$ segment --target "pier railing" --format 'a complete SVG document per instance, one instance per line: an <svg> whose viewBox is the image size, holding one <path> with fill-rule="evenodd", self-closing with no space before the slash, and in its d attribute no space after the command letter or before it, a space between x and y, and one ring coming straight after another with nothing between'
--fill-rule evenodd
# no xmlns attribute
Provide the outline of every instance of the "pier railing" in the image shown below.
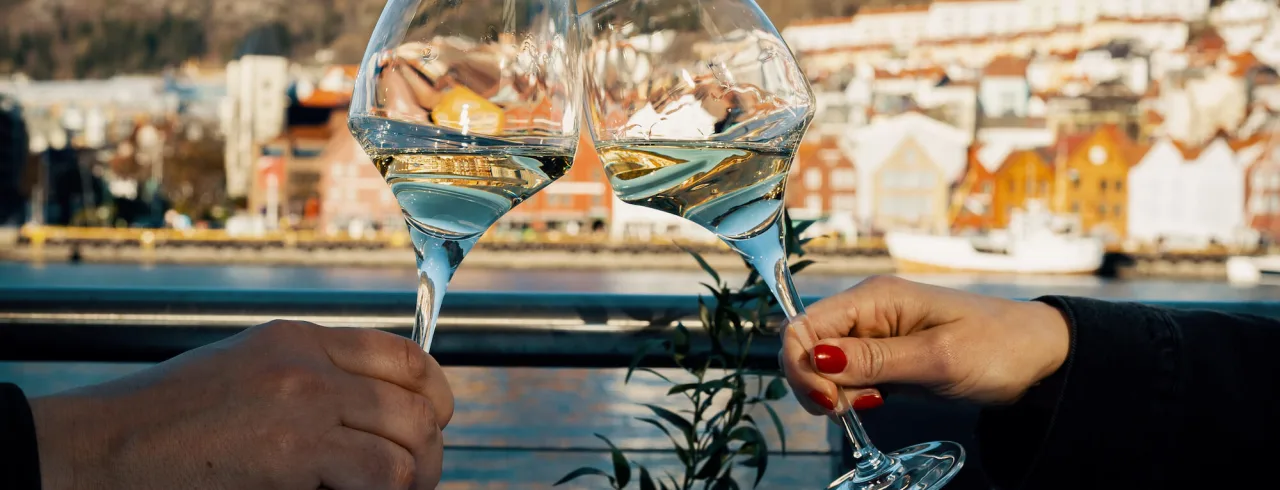
<svg viewBox="0 0 1280 490"><path fill-rule="evenodd" d="M327 325L377 328L408 336L412 322L414 297L411 293L292 290L249 291L163 290L116 288L0 289L0 361L39 362L156 362L232 335L252 325L277 318L301 319ZM453 292L448 295L431 353L447 366L624 368L630 364L633 352L646 340L662 337L678 321L697 326L695 298L691 296ZM949 488L987 488L972 435L978 409L939 400L899 399L891 412L865 414L871 435L886 449L939 438L954 440L970 448L969 471ZM1168 302L1155 304L1177 308L1203 308L1280 317L1279 300L1266 302ZM748 358L759 367L776 367L778 339L759 339ZM847 465L848 454L832 453L832 476ZM661 357L648 358L645 367L669 367ZM846 448L835 431L831 431L832 448ZM694 342L706 342L696 327Z"/></svg>

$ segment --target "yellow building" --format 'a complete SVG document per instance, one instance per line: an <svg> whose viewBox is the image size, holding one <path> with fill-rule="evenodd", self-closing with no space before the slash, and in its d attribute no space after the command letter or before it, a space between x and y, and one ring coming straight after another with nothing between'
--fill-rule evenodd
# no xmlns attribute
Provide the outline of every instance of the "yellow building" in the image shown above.
<svg viewBox="0 0 1280 490"><path fill-rule="evenodd" d="M996 227L1003 228L1008 226L1013 209L1026 209L1028 200L1041 200L1046 204L1051 203L1054 179L1054 168L1041 152L1034 150L1018 150L1009 154L994 175L995 187L993 198L993 220Z"/></svg>
<svg viewBox="0 0 1280 490"><path fill-rule="evenodd" d="M1106 239L1109 243L1117 243L1125 238L1127 231L1127 198L1129 169L1140 160L1145 151L1129 139L1114 125L1105 125L1090 133L1068 137L1059 141L1055 149L1055 178L1051 208L1056 212L1078 216L1081 232Z"/></svg>

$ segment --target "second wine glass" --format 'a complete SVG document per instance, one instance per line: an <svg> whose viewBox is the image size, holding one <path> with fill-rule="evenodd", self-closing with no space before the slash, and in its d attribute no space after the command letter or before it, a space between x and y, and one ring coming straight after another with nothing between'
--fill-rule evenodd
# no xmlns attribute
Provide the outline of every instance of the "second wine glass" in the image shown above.
<svg viewBox="0 0 1280 490"><path fill-rule="evenodd" d="M581 15L582 53L590 131L612 187L622 201L683 217L714 233L753 266L771 290L789 320L803 314L803 305L794 287L784 251L783 194L792 159L815 112L814 95L789 50L765 14L750 0L612 0ZM827 487L860 490L938 489L952 479L963 463L964 449L952 442L927 443L884 454L872 445L841 389L832 416L853 447L855 469ZM798 322L790 327L809 351L818 339Z"/></svg>
<svg viewBox="0 0 1280 490"><path fill-rule="evenodd" d="M444 293L457 267L486 230L511 209L565 174L571 165L578 138L581 80L576 61L578 37L574 0L390 0L380 16L359 71L349 117L350 129L389 184L407 223L417 258L419 282L417 309L413 338L428 351Z"/></svg>

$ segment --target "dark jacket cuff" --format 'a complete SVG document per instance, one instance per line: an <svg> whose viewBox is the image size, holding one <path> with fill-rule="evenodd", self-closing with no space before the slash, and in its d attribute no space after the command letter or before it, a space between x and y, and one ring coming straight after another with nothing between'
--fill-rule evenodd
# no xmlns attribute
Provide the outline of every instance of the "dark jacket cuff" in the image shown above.
<svg viewBox="0 0 1280 490"><path fill-rule="evenodd" d="M1114 303L1083 298L1045 297L1036 299L1061 310L1071 330L1071 349L1061 369L1030 390L1014 405L983 410L979 423L978 436L988 475L999 488L1034 489L1124 487L1127 481L1146 489L1144 469L1153 467L1133 458L1160 462L1163 453L1149 448L1173 448L1172 441L1160 442L1172 432L1154 433L1145 430L1152 427L1170 427L1177 419L1174 401L1178 399L1177 365L1178 333L1162 310L1141 305ZM1125 449L1146 448L1138 454Z"/></svg>
<svg viewBox="0 0 1280 490"><path fill-rule="evenodd" d="M27 400L20 388L12 384L0 384L0 488L16 490L40 490L41 480L36 436L33 417Z"/></svg>

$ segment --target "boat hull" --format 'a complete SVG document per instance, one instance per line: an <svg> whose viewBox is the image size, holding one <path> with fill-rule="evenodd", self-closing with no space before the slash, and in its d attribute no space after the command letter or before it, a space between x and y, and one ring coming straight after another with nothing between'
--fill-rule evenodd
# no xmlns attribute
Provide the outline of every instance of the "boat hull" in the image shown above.
<svg viewBox="0 0 1280 490"><path fill-rule="evenodd" d="M1009 253L986 252L975 249L968 238L903 232L889 232L885 238L886 246L899 272L908 273L981 273L1055 275L1082 275L1093 274L1102 266L1105 250L1098 240L1067 238L1018 243L1010 247Z"/></svg>

